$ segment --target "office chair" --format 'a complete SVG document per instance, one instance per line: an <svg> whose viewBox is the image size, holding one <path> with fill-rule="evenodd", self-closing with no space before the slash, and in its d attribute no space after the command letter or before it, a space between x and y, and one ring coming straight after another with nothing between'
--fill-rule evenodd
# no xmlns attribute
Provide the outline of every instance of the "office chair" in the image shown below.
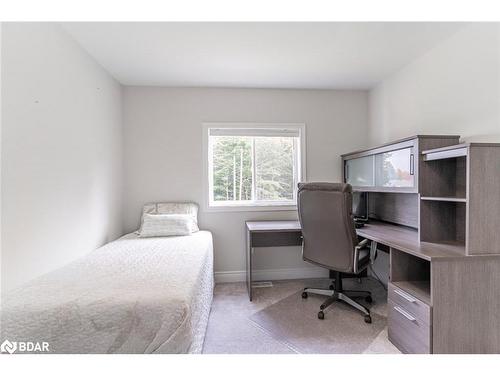
<svg viewBox="0 0 500 375"><path fill-rule="evenodd" d="M372 297L370 291L347 291L342 288L342 273L357 275L367 268L370 260L370 252L367 246L369 240L358 241L352 214L352 190L351 185L338 183L323 183L299 183L298 188L298 212L302 230L302 252L304 260L335 272L334 284L329 289L305 288L302 294L302 298L307 298L309 293L324 295L329 297L320 307L318 318L324 320L324 312L334 301L342 301L362 312L366 323L371 323L370 310L353 299L359 297L364 297L366 302L371 303Z"/></svg>

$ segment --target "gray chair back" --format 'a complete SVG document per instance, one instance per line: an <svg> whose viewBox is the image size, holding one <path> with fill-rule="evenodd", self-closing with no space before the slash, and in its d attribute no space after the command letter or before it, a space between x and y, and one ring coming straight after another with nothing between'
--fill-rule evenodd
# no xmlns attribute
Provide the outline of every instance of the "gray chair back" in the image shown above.
<svg viewBox="0 0 500 375"><path fill-rule="evenodd" d="M352 189L350 184L313 182L314 183L299 183L298 188L298 213L302 229L303 241L303 259L335 271L350 273L354 272L354 254L358 241L352 215Z"/></svg>

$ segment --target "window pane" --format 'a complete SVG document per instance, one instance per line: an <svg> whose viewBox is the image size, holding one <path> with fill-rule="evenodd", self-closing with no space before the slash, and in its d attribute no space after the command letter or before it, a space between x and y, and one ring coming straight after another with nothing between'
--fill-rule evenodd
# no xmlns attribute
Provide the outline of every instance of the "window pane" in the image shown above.
<svg viewBox="0 0 500 375"><path fill-rule="evenodd" d="M251 188L252 190L252 137L247 137L216 136L211 138L213 147L213 201L247 201L252 199Z"/></svg>
<svg viewBox="0 0 500 375"><path fill-rule="evenodd" d="M257 200L264 200L268 201L275 200L293 200L294 180L293 176L294 172L294 138L290 137L255 137L256 195Z"/></svg>
<svg viewBox="0 0 500 375"><path fill-rule="evenodd" d="M414 187L414 175L410 174L410 162L411 148L406 148L404 149L383 153L381 154L377 154L375 159L376 163L376 180L377 186L392 187Z"/></svg>

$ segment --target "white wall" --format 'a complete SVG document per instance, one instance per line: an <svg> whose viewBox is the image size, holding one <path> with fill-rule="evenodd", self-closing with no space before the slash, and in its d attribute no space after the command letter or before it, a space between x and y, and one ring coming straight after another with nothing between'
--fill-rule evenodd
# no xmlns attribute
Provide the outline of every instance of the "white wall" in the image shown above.
<svg viewBox="0 0 500 375"><path fill-rule="evenodd" d="M2 290L10 289L31 278L55 268L120 235L123 229L131 231L137 228L141 207L145 202L159 200L191 200L202 203L202 153L201 123L210 121L263 122L303 122L307 124L307 180L340 181L340 153L414 134L452 133L462 135L467 141L500 141L500 29L498 24L477 24L466 27L382 82L368 94L361 91L220 89L180 89L129 87L124 89L124 160L126 173L122 184L122 111L120 86L55 24L4 24L1 31L2 47L2 76L1 85L2 129L1 150ZM241 279L244 266L244 221L252 219L294 219L296 213L285 212L264 212L200 213L200 225L215 234L216 268L220 279ZM317 269L301 262L299 248L257 249L256 267L270 272L261 272L263 277L317 274ZM121 215L121 193L125 213Z"/></svg>
<svg viewBox="0 0 500 375"><path fill-rule="evenodd" d="M467 26L398 72L390 76L370 92L370 143L374 145L417 134L454 134L463 136L461 141L500 142L500 27L498 23L492 24L483 23ZM374 268L381 278L387 281L388 259L385 253L380 253Z"/></svg>
<svg viewBox="0 0 500 375"><path fill-rule="evenodd" d="M3 23L2 28L1 82L2 96L1 184L2 211L1 274L3 292L11 289L32 278L65 264L121 234L122 120L121 87L65 33L57 25L48 23Z"/></svg>
<svg viewBox="0 0 500 375"><path fill-rule="evenodd" d="M2 70L1 66L2 56L2 33L3 25L0 21L0 297L3 289L2 286L3 285L2 280L2 250L1 252L2 246L2 214L1 216L2 208L2 185L1 181L2 161L2 131L3 127L2 118L2 88L1 90L2 84L2 76L1 72Z"/></svg>
<svg viewBox="0 0 500 375"><path fill-rule="evenodd" d="M465 141L500 141L500 27L498 23L484 23L467 26L398 72L392 75L370 92L370 140L373 145L416 134L454 134L461 135Z"/></svg>
<svg viewBox="0 0 500 375"><path fill-rule="evenodd" d="M368 105L367 93L360 91L282 90L235 89L179 89L136 87L125 87L124 93L125 160L124 225L126 231L133 231L138 227L142 205L150 201L191 200L202 204L202 122L306 122L307 160L307 180L341 181L340 154L365 146L367 141ZM200 226L213 232L215 241L215 268L218 280L234 280L243 278L245 241L244 232L244 221L255 219L296 219L296 212L200 212ZM301 259L300 248L256 249L256 269L268 269L259 273L263 278L323 275L325 271L304 263Z"/></svg>

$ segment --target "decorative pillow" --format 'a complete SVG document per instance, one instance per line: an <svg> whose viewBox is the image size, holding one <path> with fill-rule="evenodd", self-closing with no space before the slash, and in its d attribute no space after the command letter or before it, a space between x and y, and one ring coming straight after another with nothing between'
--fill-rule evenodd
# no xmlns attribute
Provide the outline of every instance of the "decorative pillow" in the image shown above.
<svg viewBox="0 0 500 375"><path fill-rule="evenodd" d="M143 224L139 234L140 237L149 237L172 236L182 236L192 234L193 222L191 215L185 214L143 214Z"/></svg>
<svg viewBox="0 0 500 375"><path fill-rule="evenodd" d="M143 210L143 216L141 220L141 226L138 232L140 233L142 230L144 219L144 214L184 214L192 216L192 232L196 232L199 231L197 213L198 215L198 204L191 202L160 202L158 203L149 203L144 205Z"/></svg>

